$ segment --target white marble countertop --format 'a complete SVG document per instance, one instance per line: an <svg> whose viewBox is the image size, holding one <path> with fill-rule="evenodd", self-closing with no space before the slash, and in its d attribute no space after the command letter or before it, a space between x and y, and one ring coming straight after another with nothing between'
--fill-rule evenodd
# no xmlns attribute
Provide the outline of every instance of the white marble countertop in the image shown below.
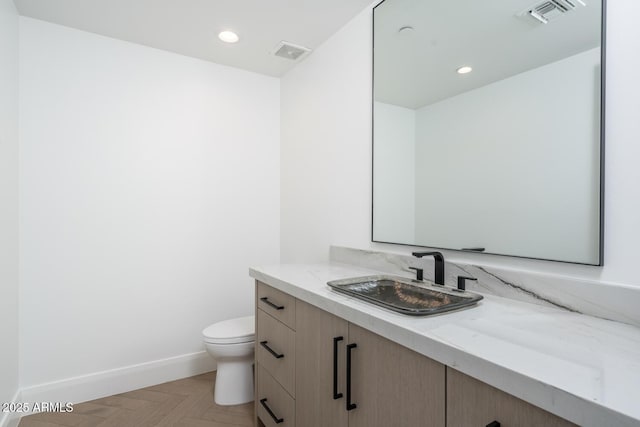
<svg viewBox="0 0 640 427"><path fill-rule="evenodd" d="M252 268L249 273L254 278L451 367L582 426L640 426L640 328L620 323L499 297L488 295L475 307L428 317L414 317L395 313L330 290L326 283L331 280L382 273L375 270L339 263L321 264L286 264Z"/></svg>

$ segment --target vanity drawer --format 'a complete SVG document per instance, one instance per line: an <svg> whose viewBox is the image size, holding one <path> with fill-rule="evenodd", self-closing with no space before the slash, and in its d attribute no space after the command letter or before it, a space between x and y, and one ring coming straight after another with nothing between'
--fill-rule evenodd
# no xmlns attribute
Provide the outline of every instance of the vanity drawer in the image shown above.
<svg viewBox="0 0 640 427"><path fill-rule="evenodd" d="M540 426L551 427L577 427L576 425L568 421L475 379L451 368L447 368L447 427L470 426L488 426L495 422L503 426L536 427Z"/></svg>
<svg viewBox="0 0 640 427"><path fill-rule="evenodd" d="M260 309L256 310L257 322L256 355L256 360L260 364L293 396L295 396L295 332Z"/></svg>
<svg viewBox="0 0 640 427"><path fill-rule="evenodd" d="M266 427L291 427L295 426L295 401L259 363L256 365L257 371L257 395L256 399L257 415Z"/></svg>
<svg viewBox="0 0 640 427"><path fill-rule="evenodd" d="M263 310L270 315L277 319L291 328L295 328L295 298L292 296L273 288L258 281L256 281L257 291L257 307Z"/></svg>

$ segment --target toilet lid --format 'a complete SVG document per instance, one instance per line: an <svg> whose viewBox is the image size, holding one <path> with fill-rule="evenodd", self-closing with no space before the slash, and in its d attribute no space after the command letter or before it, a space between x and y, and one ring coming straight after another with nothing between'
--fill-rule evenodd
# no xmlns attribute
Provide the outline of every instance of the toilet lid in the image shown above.
<svg viewBox="0 0 640 427"><path fill-rule="evenodd" d="M255 337L255 316L245 316L247 317L236 318L223 321L213 324L204 329L202 333L205 341L211 343L223 344L244 343L254 341Z"/></svg>

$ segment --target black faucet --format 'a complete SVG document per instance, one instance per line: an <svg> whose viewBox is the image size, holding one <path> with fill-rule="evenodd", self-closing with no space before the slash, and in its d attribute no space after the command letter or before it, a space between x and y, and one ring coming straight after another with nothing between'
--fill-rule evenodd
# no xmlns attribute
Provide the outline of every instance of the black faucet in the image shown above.
<svg viewBox="0 0 640 427"><path fill-rule="evenodd" d="M445 272L444 256L439 252L413 252L412 255L418 258L421 258L425 256L433 256L435 262L434 281L436 284L444 286L444 270Z"/></svg>

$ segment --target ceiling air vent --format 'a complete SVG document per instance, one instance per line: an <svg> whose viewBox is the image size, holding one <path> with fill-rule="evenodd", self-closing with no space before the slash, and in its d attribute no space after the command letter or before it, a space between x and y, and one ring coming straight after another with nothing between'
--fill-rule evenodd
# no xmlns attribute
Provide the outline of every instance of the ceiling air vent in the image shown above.
<svg viewBox="0 0 640 427"><path fill-rule="evenodd" d="M525 13L540 22L544 24L548 23L551 20L566 13L570 12L575 9L578 5L585 6L587 5L581 0L546 0L528 9Z"/></svg>
<svg viewBox="0 0 640 427"><path fill-rule="evenodd" d="M310 52L308 48L290 43L285 41L281 41L276 47L273 55L292 60L296 60Z"/></svg>

